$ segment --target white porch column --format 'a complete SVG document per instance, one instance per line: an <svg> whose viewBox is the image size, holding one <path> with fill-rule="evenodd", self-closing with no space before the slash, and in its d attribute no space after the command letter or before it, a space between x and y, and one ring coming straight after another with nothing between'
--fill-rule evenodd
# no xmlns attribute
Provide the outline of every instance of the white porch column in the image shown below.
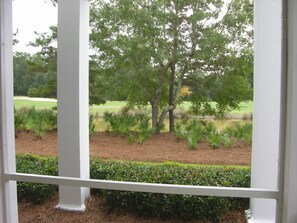
<svg viewBox="0 0 297 223"><path fill-rule="evenodd" d="M0 222L7 223L14 223L18 222L17 200L16 187L16 182L9 182L5 181L4 176L5 173L15 173L16 170L15 165L15 152L14 129L14 115L13 92L13 65L12 42L12 0L0 0L0 18L1 28L0 33L1 37L1 46L0 50L1 56L0 60L1 74L0 81L1 87L0 92L0 138L1 142L0 147L0 216Z"/></svg>
<svg viewBox="0 0 297 223"><path fill-rule="evenodd" d="M287 79L286 94L287 98L286 103L286 132L285 139L284 162L282 167L281 178L283 181L281 185L281 197L278 215L279 222L293 223L297 223L297 0L288 0L286 6L285 4L287 15L286 14L287 22L287 54L285 66L286 66Z"/></svg>
<svg viewBox="0 0 297 223"><path fill-rule="evenodd" d="M253 141L252 170L252 183L251 187L271 189L278 189L278 183L279 149L280 113L281 76L281 26L281 0L255 0L255 40L254 79L254 120L253 124L254 128ZM251 206L252 218L249 222L274 222L276 210L276 201L272 200L258 199L251 199Z"/></svg>
<svg viewBox="0 0 297 223"><path fill-rule="evenodd" d="M89 6L87 0L59 0L58 5L58 64L57 68L58 80L58 146L59 176L73 177L89 179L89 137L88 116L89 112L88 105L88 81L89 83L88 70L89 28ZM85 211L84 201L89 195L89 188L83 188L64 186L59 186L59 193L60 199L58 207L65 210L76 211Z"/></svg>

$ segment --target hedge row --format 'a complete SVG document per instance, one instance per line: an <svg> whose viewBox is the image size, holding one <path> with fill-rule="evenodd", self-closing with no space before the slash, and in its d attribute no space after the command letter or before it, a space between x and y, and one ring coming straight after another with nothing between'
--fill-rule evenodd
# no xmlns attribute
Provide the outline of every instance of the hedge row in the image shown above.
<svg viewBox="0 0 297 223"><path fill-rule="evenodd" d="M97 159L91 159L90 166L90 175L92 179L101 179L121 181L127 181L170 184L193 185L239 187L249 187L250 183L250 169L246 168L201 166L193 165L187 165L175 163L168 163L158 164L135 162L109 161L105 161ZM144 216L149 216L187 220L192 219L216 220L228 210L236 208L246 208L248 203L248 199L226 198L201 196L175 195L137 192L131 192L104 190L99 190L100 194L105 197L106 203L110 208L119 208ZM57 162L57 158L48 158L30 155L17 155L17 172L50 175L57 175L58 171ZM30 199L34 202L39 203L43 202L45 198L51 196L53 192L57 190L57 186L26 183L19 182L18 185L18 199Z"/></svg>

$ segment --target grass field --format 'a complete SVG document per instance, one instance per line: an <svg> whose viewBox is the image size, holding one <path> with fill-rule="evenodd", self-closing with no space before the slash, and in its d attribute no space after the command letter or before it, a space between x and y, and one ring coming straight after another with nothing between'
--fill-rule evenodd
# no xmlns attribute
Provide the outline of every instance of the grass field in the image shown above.
<svg viewBox="0 0 297 223"><path fill-rule="evenodd" d="M34 107L37 109L49 109L58 105L55 99L42 99L38 98L20 97L16 97L14 98L15 108L17 109L23 107ZM114 101L108 101L104 104L100 105L93 105L90 107L90 111L92 114L96 114L100 116L102 116L105 111L112 112L119 112L126 104L126 102ZM241 109L239 110L235 110L230 112L230 114L239 115L248 114L252 113L253 109L253 102L249 102L245 103L241 103ZM186 111L190 108L191 104L190 102L183 102L183 103L179 105L177 109ZM146 109L149 109L149 105L148 108Z"/></svg>
<svg viewBox="0 0 297 223"><path fill-rule="evenodd" d="M100 105L92 105L90 108L90 113L95 115L95 131L105 131L108 126L102 118L104 112L113 112L118 113L125 105L126 107L126 102L112 101L108 101L104 104ZM54 99L37 98L21 97L15 97L14 100L15 108L18 109L24 107L31 108L29 107L34 107L37 109L50 109L57 106L57 101ZM253 110L253 102L246 103L241 103L241 110L235 110L230 112L231 115L242 117L246 114L248 118ZM234 119L236 120L217 120L214 122L217 128L222 129L227 127L232 126L241 121ZM176 110L177 113L180 112L182 113L187 111L192 104L188 102L184 102L178 106ZM169 122L167 118L164 123L165 125L164 131L168 131ZM150 107L148 106L141 111L146 110L147 114L150 115ZM215 104L212 105L215 106Z"/></svg>

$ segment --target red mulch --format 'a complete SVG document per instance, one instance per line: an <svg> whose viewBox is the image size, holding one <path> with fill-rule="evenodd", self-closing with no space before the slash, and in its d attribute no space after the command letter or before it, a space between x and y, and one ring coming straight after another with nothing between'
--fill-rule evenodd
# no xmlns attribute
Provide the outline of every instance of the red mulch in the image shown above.
<svg viewBox="0 0 297 223"><path fill-rule="evenodd" d="M153 218L141 217L130 214L123 211L116 210L112 211L107 209L103 199L96 196L92 196L87 200L86 204L87 208L84 213L74 212L67 212L54 208L58 203L58 195L52 196L52 198L42 205L37 205L25 202L19 203L19 222L22 223L185 223L184 221L176 220L168 220L157 218ZM246 223L244 214L236 211L228 213L222 217L220 221L215 223ZM193 220L191 221L186 221L189 223L207 223L199 220Z"/></svg>
<svg viewBox="0 0 297 223"><path fill-rule="evenodd" d="M171 161L184 163L207 164L250 165L251 161L251 146L247 147L242 143L236 143L233 149L222 148L214 149L210 148L207 142L200 142L196 150L189 150L187 142L183 140L178 140L168 133L163 133L159 135L153 135L141 145L136 142L133 144L129 144L126 138L119 136L114 137L105 132L100 132L91 137L90 142L90 156L105 159L111 159L158 162ZM91 223L95 222L106 223L148 223L152 222L157 223L178 223L179 221L172 220L152 219L141 218L122 212L111 212L103 206L104 200L93 195L87 202L87 211L83 213L64 212L54 208L58 203L58 196L56 195L42 205L34 205L30 203L24 202L19 203L19 222L22 223L46 223L66 223L74 222ZM57 156L57 132L52 132L48 133L41 139L39 139L29 132L19 132L16 141L16 153L30 153L47 156ZM243 213L237 212L231 212L223 217L220 223L242 223L246 222ZM193 223L202 223L202 221L190 221Z"/></svg>
<svg viewBox="0 0 297 223"><path fill-rule="evenodd" d="M157 162L172 161L184 163L207 164L218 164L241 165L250 165L251 161L251 150L250 145L247 149L243 143L235 143L234 148L230 149L222 147L217 149L212 149L206 141L199 143L196 150L189 150L186 140L177 140L175 137L168 133L164 133L157 135L153 135L146 141L142 145L136 142L133 144L129 144L127 138L120 136L112 136L111 134L104 132L99 132L90 138L90 156L97 157L104 159L133 160L134 161L148 161ZM57 144L57 132L51 132L47 134L41 139L39 139L31 133L21 131L16 139L16 153L31 153L48 156L56 156L58 151Z"/></svg>

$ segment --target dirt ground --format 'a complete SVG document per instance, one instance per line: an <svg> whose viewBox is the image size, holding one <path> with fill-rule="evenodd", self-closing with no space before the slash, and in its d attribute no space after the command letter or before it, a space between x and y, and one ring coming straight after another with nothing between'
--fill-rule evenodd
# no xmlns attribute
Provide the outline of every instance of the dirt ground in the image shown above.
<svg viewBox="0 0 297 223"><path fill-rule="evenodd" d="M196 150L189 150L186 140L178 140L169 133L164 133L152 136L142 144L137 143L131 144L128 143L127 138L119 136L113 136L105 132L99 132L90 138L90 156L97 157L104 159L131 160L136 161L149 161L158 162L171 161L183 163L206 164L217 164L240 165L250 165L251 161L251 148L246 146L242 143L235 143L233 149L224 148L212 149L206 141L199 143ZM31 133L25 132L20 132L16 139L16 153L31 153L48 156L56 156L58 151L57 144L57 132L50 132L41 139L39 139Z"/></svg>
<svg viewBox="0 0 297 223"><path fill-rule="evenodd" d="M22 202L19 205L19 222L22 223L185 223L184 221L172 220L168 220L156 218L146 218L133 215L126 213L122 211L112 211L108 210L104 204L104 200L101 198L95 196L91 196L86 203L86 210L84 213L72 212L66 212L56 209L55 207L58 203L58 196L57 194L54 196L43 205L35 205L30 203ZM244 213L234 211L228 213L222 217L219 221L214 223L246 223ZM186 221L189 223L207 223L199 220L193 220L191 221Z"/></svg>
<svg viewBox="0 0 297 223"><path fill-rule="evenodd" d="M236 143L233 149L222 148L214 149L210 148L206 142L199 143L196 150L189 150L186 142L182 140L178 140L168 133L163 133L159 135L154 135L148 140L141 145L136 142L133 144L129 144L126 138L119 136L114 137L105 132L100 132L90 138L90 156L97 157L104 159L111 159L158 162L171 161L184 163L207 164L249 165L251 162L251 148L241 143ZM54 208L58 203L58 196L56 195L42 205L34 205L24 201L19 204L19 223L93 223L97 222L104 223L177 223L180 221L142 218L124 212L116 211L111 212L105 208L103 199L93 196L87 201L87 211L83 213L63 212ZM57 144L57 132L52 132L48 133L41 139L36 138L32 133L26 132L19 132L16 141L16 153L30 153L48 156L56 156L58 151ZM225 215L218 223L242 223L246 222L243 213L236 212L232 212ZM191 223L202 223L202 221L191 221Z"/></svg>

